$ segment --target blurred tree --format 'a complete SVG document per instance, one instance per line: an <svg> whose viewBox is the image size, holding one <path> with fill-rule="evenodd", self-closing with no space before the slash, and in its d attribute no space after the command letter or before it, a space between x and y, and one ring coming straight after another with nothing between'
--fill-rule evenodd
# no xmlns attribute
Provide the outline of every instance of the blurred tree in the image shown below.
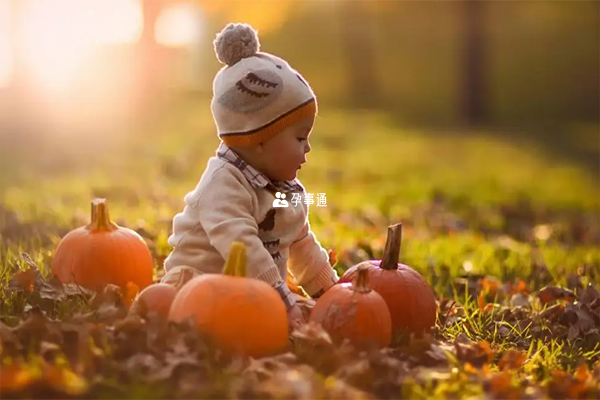
<svg viewBox="0 0 600 400"><path fill-rule="evenodd" d="M145 114L152 113L154 107L160 105L160 98L165 96L157 96L164 87L163 83L169 80L174 68L181 68L181 64L190 61L186 53L189 49L166 46L158 42L156 38L156 24L162 13L186 2L181 0L141 0L143 17L143 31L136 50L138 63L136 78L137 94L136 104L138 108L134 114ZM207 41L196 45L195 52L200 48L206 53L210 48L212 52L212 38L228 22L247 22L262 33L279 29L284 24L294 8L302 2L289 0L269 1L264 0L256 1L247 1L234 0L230 1L214 0L191 0L200 6L206 15L204 27L212 37ZM216 63L216 59L209 57L210 61ZM195 70L194 74L203 74Z"/></svg>
<svg viewBox="0 0 600 400"><path fill-rule="evenodd" d="M172 0L142 0L143 29L137 47L138 53L137 62L138 60L137 88L138 98L136 103L141 109L137 112L143 112L146 107L150 105L151 99L156 98L155 94L159 87L160 73L162 69L160 64L165 61L161 54L162 46L156 40L156 22L162 11L176 1Z"/></svg>
<svg viewBox="0 0 600 400"><path fill-rule="evenodd" d="M207 13L222 15L225 20L229 22L243 22L251 24L254 28L260 31L271 31L279 29L285 23L287 19L300 2L289 0L280 0L276 1L270 0L260 0L256 1L240 0L230 0L226 1L220 0L194 0L199 2Z"/></svg>
<svg viewBox="0 0 600 400"><path fill-rule="evenodd" d="M374 2L363 0L345 0L338 2L343 51L343 63L347 69L347 79L346 88L350 102L349 106L361 108L374 108L379 105L380 95L380 83L376 63L376 53L373 42L373 32L374 28L373 17L373 12L377 7L378 2Z"/></svg>
<svg viewBox="0 0 600 400"><path fill-rule="evenodd" d="M481 0L466 0L462 2L462 12L464 28L463 57L463 73L462 102L464 117L468 124L479 124L487 122L486 89L484 72L486 67L484 50L485 46L485 1Z"/></svg>

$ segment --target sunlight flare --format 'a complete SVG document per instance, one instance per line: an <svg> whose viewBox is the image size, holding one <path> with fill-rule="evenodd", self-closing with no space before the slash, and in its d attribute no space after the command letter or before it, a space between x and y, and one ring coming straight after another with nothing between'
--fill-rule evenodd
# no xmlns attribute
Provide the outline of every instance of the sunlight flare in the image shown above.
<svg viewBox="0 0 600 400"><path fill-rule="evenodd" d="M191 45L198 42L201 38L202 26L202 9L196 3L180 3L172 6L164 10L160 15L156 23L156 41L160 44L172 47L183 47Z"/></svg>
<svg viewBox="0 0 600 400"><path fill-rule="evenodd" d="M5 1L0 9L0 15L2 30L9 30L10 18L18 17L18 21L13 21L16 30L1 35L0 48L0 78L10 71L12 63L10 56L10 39L8 33L18 35L16 41L25 67L41 86L51 89L61 89L68 85L75 75L82 73L86 63L100 45L135 42L140 37L143 26L142 12L139 0L22 0L19 12L11 15L9 2Z"/></svg>
<svg viewBox="0 0 600 400"><path fill-rule="evenodd" d="M12 58L10 44L11 37L10 36L10 9L8 0L0 0L0 88L7 86L9 83L13 74L14 62Z"/></svg>

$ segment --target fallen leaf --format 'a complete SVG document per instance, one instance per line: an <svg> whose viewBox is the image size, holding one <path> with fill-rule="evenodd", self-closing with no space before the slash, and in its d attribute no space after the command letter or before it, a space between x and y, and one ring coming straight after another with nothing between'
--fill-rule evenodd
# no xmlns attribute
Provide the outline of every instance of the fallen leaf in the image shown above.
<svg viewBox="0 0 600 400"><path fill-rule="evenodd" d="M409 360L415 364L433 367L441 364L446 365L449 363L447 352L451 352L454 348L450 344L446 344L444 348L441 347L445 344L438 345L433 339L432 335L428 334L424 334L420 337L416 337L411 335L409 343L404 347L403 346L402 351L410 356Z"/></svg>
<svg viewBox="0 0 600 400"><path fill-rule="evenodd" d="M60 322L54 320L50 320L39 306L33 306L31 310L27 313L27 317L18 326L13 329L13 331L25 348L26 347L33 346L32 348L39 350L39 346L42 341L46 341L58 343L62 343L62 334L60 328Z"/></svg>
<svg viewBox="0 0 600 400"><path fill-rule="evenodd" d="M500 370L513 370L521 368L527 357L527 354L523 351L510 349L503 353L503 354L498 362L498 366Z"/></svg>
<svg viewBox="0 0 600 400"><path fill-rule="evenodd" d="M75 283L66 283L61 285L64 292L67 297L76 296L83 296L90 299L94 296L95 292L91 290L81 286Z"/></svg>
<svg viewBox="0 0 600 400"><path fill-rule="evenodd" d="M291 334L292 347L299 361L308 364L320 372L325 373L332 373L355 355L355 350L346 339L341 345L335 347L330 336L319 323L311 322L303 325Z"/></svg>
<svg viewBox="0 0 600 400"><path fill-rule="evenodd" d="M109 284L104 287L104 289L96 292L92 298L89 303L90 307L95 309L99 308L102 304L106 303L115 304L121 303L122 295L122 291L120 287L112 284Z"/></svg>
<svg viewBox="0 0 600 400"><path fill-rule="evenodd" d="M44 364L42 371L42 382L58 392L71 396L80 396L87 392L88 388L88 384L85 379L74 372L69 368L65 366L58 367L60 366L49 364Z"/></svg>
<svg viewBox="0 0 600 400"><path fill-rule="evenodd" d="M337 399L369 400L376 399L372 395L364 391L358 389L350 385L343 381L332 376L330 376L325 380L324 384L324 388L322 394L322 398Z"/></svg>
<svg viewBox="0 0 600 400"><path fill-rule="evenodd" d="M454 343L458 360L471 363L474 366L480 368L486 363L489 363L494 358L495 354L487 341L482 341L476 342L472 341L464 334L459 334L455 340Z"/></svg>
<svg viewBox="0 0 600 400"><path fill-rule="evenodd" d="M485 276L481 282L482 292L489 297L493 299L497 295L499 290L501 287L501 282L497 278L490 276Z"/></svg>
<svg viewBox="0 0 600 400"><path fill-rule="evenodd" d="M494 374L489 377L485 382L485 386L489 392L491 392L494 396L494 398L501 399L518 399L522 398L521 389L512 385L512 376L509 371L505 370Z"/></svg>
<svg viewBox="0 0 600 400"><path fill-rule="evenodd" d="M485 307L485 301L483 292L479 294L477 299L478 303L478 307L480 311L483 311Z"/></svg>
<svg viewBox="0 0 600 400"><path fill-rule="evenodd" d="M564 325L571 328L569 332L574 331L573 327L576 327L579 332L587 333L594 328L595 322L591 311L588 306L577 303L576 304L568 303L566 305L564 313L562 314L560 322ZM569 333L569 339L575 339L574 333Z"/></svg>
<svg viewBox="0 0 600 400"><path fill-rule="evenodd" d="M570 376L565 371L557 370L551 371L551 378L547 384L547 388L549 396L555 399L569 399L590 398L594 398L587 395L592 391L592 387L574 377ZM596 390L598 394L600 391Z"/></svg>
<svg viewBox="0 0 600 400"><path fill-rule="evenodd" d="M546 319L553 319L560 315L565 309L565 305L563 304L556 304L554 305L549 307L540 313L540 317Z"/></svg>
<svg viewBox="0 0 600 400"><path fill-rule="evenodd" d="M30 293L34 291L35 287L35 282L38 271L31 268L26 270L16 272L11 278L8 285L9 289L14 289L24 291Z"/></svg>
<svg viewBox="0 0 600 400"><path fill-rule="evenodd" d="M579 337L580 335L580 329L575 325L571 325L573 326L569 327L567 336L568 340L572 341Z"/></svg>
<svg viewBox="0 0 600 400"><path fill-rule="evenodd" d="M591 375L588 367L586 363L582 362L577 369L575 373L575 379L576 379L580 382L584 382L589 381L587 380L591 378Z"/></svg>
<svg viewBox="0 0 600 400"><path fill-rule="evenodd" d="M9 393L13 393L21 390L27 387L37 379L37 370L21 362L18 363L11 365L3 365L0 369L0 391L3 395L3 397Z"/></svg>
<svg viewBox="0 0 600 400"><path fill-rule="evenodd" d="M576 296L572 291L560 287L554 286L550 286L544 288L539 291L537 295L543 303L549 303L560 299L568 301L572 301L575 300Z"/></svg>
<svg viewBox="0 0 600 400"><path fill-rule="evenodd" d="M590 283L582 292L579 297L579 301L584 304L590 305L600 298L600 292Z"/></svg>
<svg viewBox="0 0 600 400"><path fill-rule="evenodd" d="M67 296L64 289L63 285L57 277L53 275L51 279L47 281L43 280L37 284L37 291L42 299L45 299L57 302L65 300Z"/></svg>
<svg viewBox="0 0 600 400"><path fill-rule="evenodd" d="M120 288L115 285L109 284L102 291L96 292L89 302L90 307L94 310L84 314L76 314L73 318L73 322L96 322L113 323L119 319L125 318L128 312L126 305L122 302L122 293Z"/></svg>
<svg viewBox="0 0 600 400"><path fill-rule="evenodd" d="M528 296L520 292L516 292L511 298L510 302L512 307L529 307L530 305L530 301Z"/></svg>
<svg viewBox="0 0 600 400"><path fill-rule="evenodd" d="M518 279L517 282L516 290L524 295L528 295L530 292L530 291L527 284L524 280Z"/></svg>
<svg viewBox="0 0 600 400"><path fill-rule="evenodd" d="M156 373L162 366L162 364L154 355L145 353L136 353L131 357L126 360L124 365L129 374L133 376L137 376L148 377Z"/></svg>

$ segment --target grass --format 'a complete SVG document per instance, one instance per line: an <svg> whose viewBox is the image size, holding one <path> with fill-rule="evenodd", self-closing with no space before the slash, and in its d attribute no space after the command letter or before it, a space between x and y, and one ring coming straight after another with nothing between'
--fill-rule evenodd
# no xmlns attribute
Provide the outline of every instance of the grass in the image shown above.
<svg viewBox="0 0 600 400"><path fill-rule="evenodd" d="M596 178L580 166L545 153L533 143L516 145L497 132L479 131L431 132L426 129L405 129L397 127L383 114L323 110L320 114L311 140L313 149L300 177L310 193L326 192L328 208L311 206L311 224L323 246L338 249L340 274L353 263L382 255L387 224L403 221L405 231L400 260L421 272L440 296L450 298L460 305L462 315L453 323L442 322L440 310L438 328L440 337L451 341L463 334L473 341L488 341L499 353L514 348L527 352L527 362L521 372L542 383L557 368L572 372L583 358L592 367L600 358L600 347L582 340L569 341L559 337L542 340L532 332L532 325L521 326L499 311L485 312L468 290L456 283L457 278L474 279L478 274L495 277L504 284L522 279L532 292L547 284L568 287L574 277L581 286L598 285L600 254L598 243L600 203ZM188 100L120 139L109 136L100 142L98 138L57 139L45 154L15 155L2 148L3 175L0 184L0 205L15 213L18 223L10 228L7 213L1 215L3 226L0 247L0 281L5 289L15 270L27 268L20 254L25 250L44 273L48 275L53 249L67 231L87 222L91 198L107 197L112 219L125 226L144 229L153 235L152 249L158 259L167 255L171 219L181 208L183 195L193 188L218 143L206 102ZM410 398L481 395L482 387L470 386L458 375L452 375L444 385L404 385ZM1 316L7 323L18 319L26 303L25 295L3 291ZM71 301L51 309L51 315L64 319L87 307L83 302ZM486 300L511 310L509 297ZM542 312L547 306L532 301L532 312ZM541 279L537 264L544 264L547 277ZM540 329L552 336L552 325Z"/></svg>

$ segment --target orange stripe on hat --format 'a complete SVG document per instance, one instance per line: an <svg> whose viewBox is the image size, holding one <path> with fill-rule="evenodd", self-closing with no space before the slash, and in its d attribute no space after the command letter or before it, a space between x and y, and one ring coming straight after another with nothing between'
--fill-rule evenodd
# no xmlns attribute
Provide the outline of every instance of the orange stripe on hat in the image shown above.
<svg viewBox="0 0 600 400"><path fill-rule="evenodd" d="M267 124L259 128L244 132L227 133L223 133L219 135L222 141L227 145L231 147L246 147L258 144L268 140L280 133L287 128L294 125L304 119L315 115L317 111L317 107L316 100L313 98Z"/></svg>

